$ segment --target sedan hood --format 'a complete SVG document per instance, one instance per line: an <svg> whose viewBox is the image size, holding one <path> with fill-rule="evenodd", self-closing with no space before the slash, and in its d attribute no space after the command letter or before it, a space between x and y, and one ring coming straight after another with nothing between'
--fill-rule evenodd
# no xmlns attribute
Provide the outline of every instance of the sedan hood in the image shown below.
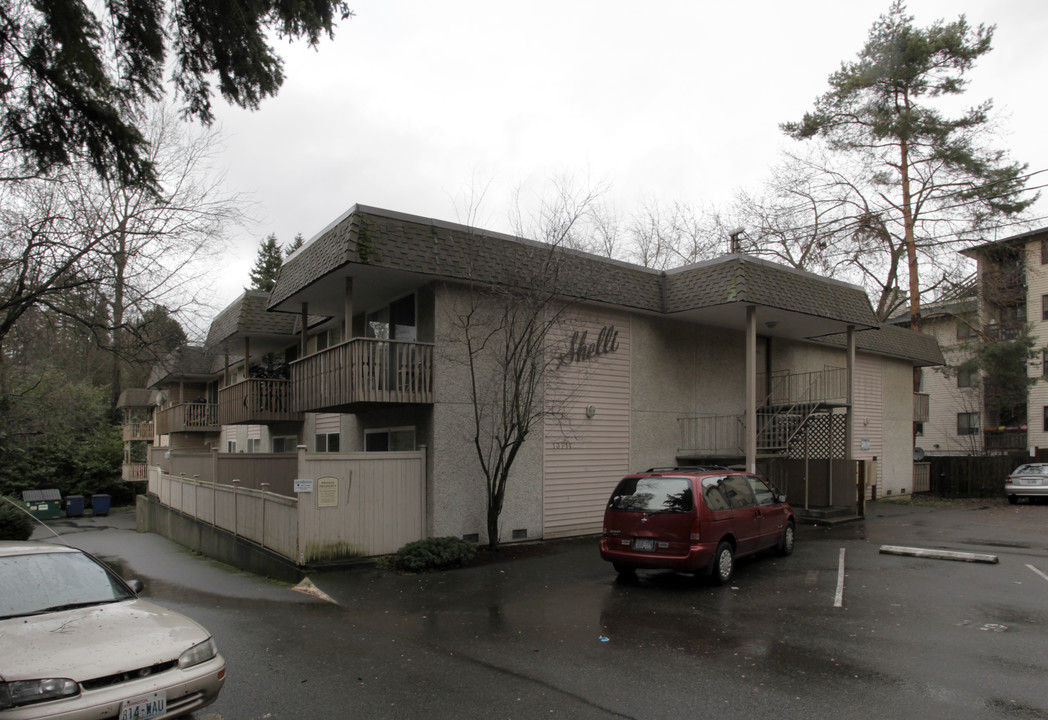
<svg viewBox="0 0 1048 720"><path fill-rule="evenodd" d="M8 680L59 677L69 678L79 682L176 660L182 652L209 637L204 628L183 615L142 600L137 599L109 604L0 621L0 679Z"/></svg>

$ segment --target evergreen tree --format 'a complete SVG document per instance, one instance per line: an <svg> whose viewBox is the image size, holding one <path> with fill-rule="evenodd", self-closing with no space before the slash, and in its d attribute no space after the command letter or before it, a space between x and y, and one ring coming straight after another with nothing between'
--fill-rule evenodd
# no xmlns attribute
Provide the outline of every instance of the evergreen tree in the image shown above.
<svg viewBox="0 0 1048 720"><path fill-rule="evenodd" d="M145 0L96 3L83 0L50 0L46 2L0 2L0 73L4 79L0 100L0 150L12 152L40 171L68 164L74 156L84 155L99 174L128 183L156 183L145 137L133 119L144 103L164 95L163 76L167 68L184 114L209 124L212 120L213 83L226 101L255 110L263 99L276 94L284 80L283 63L272 47L272 39L304 40L315 47L324 35L332 36L337 19L353 15L343 0L216 2L212 0Z"/></svg>
<svg viewBox="0 0 1048 720"><path fill-rule="evenodd" d="M301 248L304 243L303 237L301 233L297 233L292 243L285 247L284 250L285 257L290 257L297 249Z"/></svg>
<svg viewBox="0 0 1048 720"><path fill-rule="evenodd" d="M920 328L920 301L919 252L935 245L948 227L977 232L999 218L1020 213L1036 200L1036 196L1023 197L1026 165L1009 162L1004 152L988 147L984 138L990 130L990 100L950 119L932 105L938 97L962 94L967 83L964 77L978 59L990 50L994 26L971 28L963 16L953 23L936 22L926 29L917 28L899 0L874 25L856 61L845 63L829 79L830 89L816 100L814 109L799 122L783 123L782 130L795 139L824 138L830 151L853 161L857 172L848 186L870 188L864 199L876 201L850 225L856 242L898 248L909 272L907 297L912 328Z"/></svg>
<svg viewBox="0 0 1048 720"><path fill-rule="evenodd" d="M273 290L279 272L283 262L283 257L275 234L272 233L260 242L255 264L250 274L250 279L252 283L251 289L269 292Z"/></svg>

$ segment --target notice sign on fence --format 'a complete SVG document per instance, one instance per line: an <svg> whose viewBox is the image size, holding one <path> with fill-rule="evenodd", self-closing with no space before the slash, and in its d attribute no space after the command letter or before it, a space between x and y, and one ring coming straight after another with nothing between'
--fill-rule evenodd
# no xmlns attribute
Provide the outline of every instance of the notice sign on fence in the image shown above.
<svg viewBox="0 0 1048 720"><path fill-rule="evenodd" d="M325 507L338 507L338 491L339 483L337 478L333 477L321 477L316 480L316 507L320 508Z"/></svg>
<svg viewBox="0 0 1048 720"><path fill-rule="evenodd" d="M307 479L293 479L293 489L295 493L311 493L314 489L314 480L311 478Z"/></svg>

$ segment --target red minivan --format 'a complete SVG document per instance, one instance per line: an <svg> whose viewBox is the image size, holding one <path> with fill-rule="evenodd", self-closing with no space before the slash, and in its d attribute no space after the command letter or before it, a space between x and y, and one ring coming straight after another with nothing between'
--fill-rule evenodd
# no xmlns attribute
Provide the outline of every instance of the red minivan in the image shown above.
<svg viewBox="0 0 1048 720"><path fill-rule="evenodd" d="M663 569L708 574L716 584L726 583L732 576L735 559L774 547L782 556L793 552L795 537L795 519L793 510L786 500L757 475L714 467L658 468L628 476L619 482L606 507L600 551L602 558L612 563L619 575L631 575L638 569Z"/></svg>

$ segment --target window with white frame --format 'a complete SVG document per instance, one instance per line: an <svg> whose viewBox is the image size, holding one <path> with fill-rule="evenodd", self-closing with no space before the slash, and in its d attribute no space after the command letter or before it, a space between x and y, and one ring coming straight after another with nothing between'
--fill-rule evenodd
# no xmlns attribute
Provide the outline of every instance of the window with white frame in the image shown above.
<svg viewBox="0 0 1048 720"><path fill-rule="evenodd" d="M247 441L247 453L261 453L261 438L249 438Z"/></svg>
<svg viewBox="0 0 1048 720"><path fill-rule="evenodd" d="M973 435L978 433L980 424L979 419L979 413L975 412L957 413L957 435Z"/></svg>

